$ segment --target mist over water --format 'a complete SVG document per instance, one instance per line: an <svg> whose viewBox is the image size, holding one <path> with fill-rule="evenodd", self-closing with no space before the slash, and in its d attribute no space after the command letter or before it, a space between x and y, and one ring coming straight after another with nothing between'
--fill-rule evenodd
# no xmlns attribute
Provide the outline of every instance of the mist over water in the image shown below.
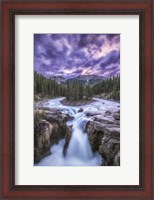
<svg viewBox="0 0 154 200"><path fill-rule="evenodd" d="M119 105L118 103L106 100L104 100L93 98L97 101L79 107L69 106L63 106L61 102L59 102L65 98L56 98L58 99L53 99L46 102L44 102L44 107L54 108L58 108L59 109L63 112L68 114L74 117L73 121L68 121L67 124L68 126L72 125L72 134L67 151L65 156L63 155L63 151L65 143L65 139L60 140L58 144L53 145L51 148L51 155L48 156L42 159L36 166L98 166L102 164L102 158L97 152L93 153L89 142L87 134L83 131L85 131L86 122L90 120L90 118L87 119L86 114L89 111L99 111L104 112L110 109L113 109ZM79 108L83 107L83 112L78 112Z"/></svg>

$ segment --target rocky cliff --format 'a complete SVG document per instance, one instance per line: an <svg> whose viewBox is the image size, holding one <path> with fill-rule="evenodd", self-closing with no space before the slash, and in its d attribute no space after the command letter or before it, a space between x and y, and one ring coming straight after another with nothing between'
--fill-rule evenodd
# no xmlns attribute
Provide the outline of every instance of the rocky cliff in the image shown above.
<svg viewBox="0 0 154 200"><path fill-rule="evenodd" d="M58 143L61 139L65 138L66 142L65 149L66 152L71 135L71 130L70 128L66 126L66 121L72 118L67 114L62 113L60 110L56 109L52 109L44 108L43 110L37 108L37 110L35 110L34 119L34 163L38 163L44 157L51 154L53 152L50 152L50 147L54 144Z"/></svg>
<svg viewBox="0 0 154 200"><path fill-rule="evenodd" d="M99 153L103 158L103 160L102 165L109 166L119 166L120 164L120 111L117 107L117 109L113 111L106 111L105 113L99 112L89 112L88 111L87 116L92 116L92 120L88 122L85 128L88 135L88 138L93 152L98 151Z"/></svg>

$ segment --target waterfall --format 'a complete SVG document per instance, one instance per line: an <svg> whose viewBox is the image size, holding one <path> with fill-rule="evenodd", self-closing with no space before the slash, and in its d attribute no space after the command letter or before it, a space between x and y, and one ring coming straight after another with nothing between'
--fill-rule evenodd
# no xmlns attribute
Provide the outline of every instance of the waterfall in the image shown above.
<svg viewBox="0 0 154 200"><path fill-rule="evenodd" d="M86 112L89 111L99 111L104 112L109 109L114 109L118 104L114 102L105 100L95 99L97 101L92 103L82 106L83 110L83 112L78 112L79 108L80 107L66 106L62 105L61 100L64 98L57 98L44 103L45 108L46 107L53 108L57 108L61 110L62 112L67 113L75 118L71 121L68 121L67 124L68 126L72 125L72 134L66 153L64 157L63 151L65 143L65 139L60 140L59 143L52 146L51 149L52 154L42 159L37 165L38 166L97 166L101 165L102 161L102 157L97 153L93 153L90 145L89 142L87 134L84 132L85 128L84 128L88 119L86 117Z"/></svg>
<svg viewBox="0 0 154 200"><path fill-rule="evenodd" d="M60 140L59 143L52 146L51 149L52 154L51 155L44 158L36 165L39 166L96 166L101 165L102 160L101 156L97 153L93 153L86 133L84 133L84 128L86 121L85 112L81 112L77 113L79 108L70 106L64 106L60 103L60 99L54 101L50 101L46 103L45 102L45 106L51 107L55 107L55 106L62 110L62 112L67 113L75 118L71 121L67 121L67 126L72 125L72 134L67 151L65 156L63 155L63 151L65 143L65 139Z"/></svg>
<svg viewBox="0 0 154 200"><path fill-rule="evenodd" d="M68 150L67 151L66 158L74 158L84 161L82 162L87 161L93 158L93 154L87 137L87 134L83 132L82 121L83 123L84 117L84 113L77 113L72 123L73 127L72 128L72 136L70 141Z"/></svg>

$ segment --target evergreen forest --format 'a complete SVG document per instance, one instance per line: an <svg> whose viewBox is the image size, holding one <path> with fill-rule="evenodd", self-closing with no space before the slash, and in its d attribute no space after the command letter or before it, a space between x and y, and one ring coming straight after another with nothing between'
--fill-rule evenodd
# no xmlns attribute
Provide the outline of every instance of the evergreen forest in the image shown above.
<svg viewBox="0 0 154 200"><path fill-rule="evenodd" d="M35 96L51 98L60 97L65 97L69 101L74 101L89 100L93 97L103 98L116 100L119 101L120 99L120 76L114 76L103 80L98 83L94 84L86 84L81 81L74 79L74 81L68 82L70 81L63 82L65 83L60 83L53 79L44 77L44 76L34 72L34 92Z"/></svg>

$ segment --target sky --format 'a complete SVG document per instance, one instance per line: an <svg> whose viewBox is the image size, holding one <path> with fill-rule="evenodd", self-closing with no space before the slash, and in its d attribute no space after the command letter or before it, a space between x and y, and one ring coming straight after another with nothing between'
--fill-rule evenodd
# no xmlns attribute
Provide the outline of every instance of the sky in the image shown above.
<svg viewBox="0 0 154 200"><path fill-rule="evenodd" d="M34 70L38 73L44 75L45 77L56 76L62 76L68 78L72 78L81 75L96 75L106 77L110 77L115 76L120 74L120 34L34 34Z"/></svg>

